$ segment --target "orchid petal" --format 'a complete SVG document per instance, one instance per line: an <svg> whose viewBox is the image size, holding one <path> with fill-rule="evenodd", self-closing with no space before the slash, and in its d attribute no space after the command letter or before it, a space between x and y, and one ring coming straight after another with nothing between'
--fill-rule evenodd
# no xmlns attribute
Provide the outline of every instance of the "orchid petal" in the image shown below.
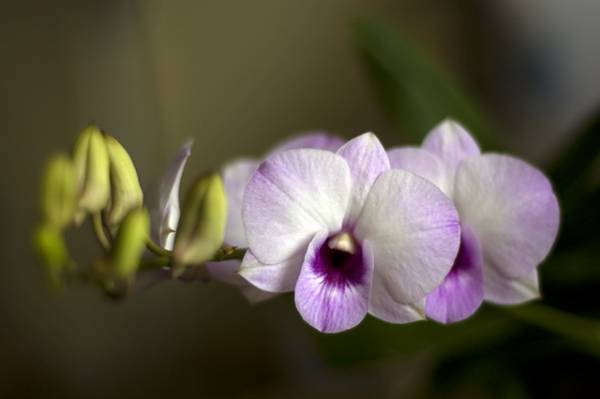
<svg viewBox="0 0 600 399"><path fill-rule="evenodd" d="M335 152L344 142L342 139L336 136L325 132L316 131L314 132L309 132L297 135L285 141L271 150L267 157L283 151L294 149L320 149Z"/></svg>
<svg viewBox="0 0 600 399"><path fill-rule="evenodd" d="M190 140L182 147L177 155L172 161L161 181L158 217L159 221L156 227L156 234L162 247L168 250L172 250L176 231L180 215L180 207L179 194L181 181L184 169L191 152L193 141Z"/></svg>
<svg viewBox="0 0 600 399"><path fill-rule="evenodd" d="M352 194L350 207L346 216L346 220L349 224L353 224L359 216L367 196L375 179L382 173L390 169L389 159L383 146L377 137L372 133L366 133L349 141L338 150L337 154L343 157L348 163L352 177Z"/></svg>
<svg viewBox="0 0 600 399"><path fill-rule="evenodd" d="M245 194L242 215L249 246L253 253L262 263L275 264L303 254L313 236L320 230L336 231L341 228L346 208L350 198L351 184L350 171L344 159L333 153L321 150L307 149L285 151L274 155L261 164L248 183Z"/></svg>
<svg viewBox="0 0 600 399"><path fill-rule="evenodd" d="M449 199L430 182L409 172L401 170L390 170L379 176L373 185L355 229L356 238L360 241L368 241L372 247L375 261L373 293L378 296L381 290L387 291L396 302L409 304L417 302L439 285L450 270L458 250L460 239L460 229L457 212Z"/></svg>
<svg viewBox="0 0 600 399"><path fill-rule="evenodd" d="M247 247L247 242L242 220L242 205L244 193L248 182L259 165L255 159L239 159L228 163L222 169L222 176L227 199L228 212L227 215L227 223L225 233L225 243L238 247Z"/></svg>
<svg viewBox="0 0 600 399"><path fill-rule="evenodd" d="M302 263L302 257L292 258L277 264L263 264L253 255L251 251L247 251L242 262L239 272L240 276L256 287L264 291L277 293L293 291L295 285L299 274Z"/></svg>
<svg viewBox="0 0 600 399"><path fill-rule="evenodd" d="M426 179L434 184L445 193L448 194L451 190L453 183L448 175L440 158L436 155L426 150L416 147L397 147L392 149L388 150L388 155L392 169L402 169L413 173Z"/></svg>
<svg viewBox="0 0 600 399"><path fill-rule="evenodd" d="M451 270L440 286L427 296L425 312L429 318L445 324L464 320L473 314L480 306L484 298L484 292L481 249L476 236L467 228L463 226L461 244L457 257Z"/></svg>
<svg viewBox="0 0 600 399"><path fill-rule="evenodd" d="M538 271L534 270L527 275L521 277L516 279L510 279L503 276L492 268L487 268L484 273L485 300L497 304L520 304L540 297Z"/></svg>
<svg viewBox="0 0 600 399"><path fill-rule="evenodd" d="M498 273L512 279L530 275L549 252L557 235L559 220L559 208L557 199L548 180L539 170L520 160L509 156L492 154L488 154L464 160L457 171L455 187L455 202L461 217L461 222L471 227L480 240L484 262L484 273L489 273L486 269L493 268Z"/></svg>
<svg viewBox="0 0 600 399"><path fill-rule="evenodd" d="M240 289L243 296L252 304L258 304L273 298L279 294L277 293L273 293L264 291L257 288L251 285L249 285Z"/></svg>
<svg viewBox="0 0 600 399"><path fill-rule="evenodd" d="M382 281L383 275L380 273L374 273L371 291L369 301L369 313L377 318L391 323L400 324L404 324L425 319L425 298L411 304L402 303L395 300L389 290L385 281ZM371 245L368 241L363 241L363 249L369 256L373 257Z"/></svg>
<svg viewBox="0 0 600 399"><path fill-rule="evenodd" d="M213 280L239 287L242 294L250 303L255 304L270 299L277 295L276 293L266 292L252 285L239 274L241 261L237 260L226 260L228 261L212 262L207 262L205 265L210 276Z"/></svg>
<svg viewBox="0 0 600 399"><path fill-rule="evenodd" d="M325 230L316 234L308 247L304 261L295 289L295 302L298 310L305 321L322 332L331 333L344 331L358 325L367 314L370 282L373 268L373 256L363 256L362 252L356 255L358 259L352 261L357 265L351 264L350 270L337 269L332 265L328 264L328 260L323 254L322 248L328 238L328 231Z"/></svg>
<svg viewBox="0 0 600 399"><path fill-rule="evenodd" d="M443 121L435 127L430 132L423 141L422 148L439 156L449 169L455 170L459 163L463 160L469 157L479 155L481 152L479 147L473 138L464 127L455 121L449 119Z"/></svg>

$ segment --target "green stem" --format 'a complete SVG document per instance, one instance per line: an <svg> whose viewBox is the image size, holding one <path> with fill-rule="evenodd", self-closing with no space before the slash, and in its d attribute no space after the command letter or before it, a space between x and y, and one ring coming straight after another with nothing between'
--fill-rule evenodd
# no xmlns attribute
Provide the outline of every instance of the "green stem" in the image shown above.
<svg viewBox="0 0 600 399"><path fill-rule="evenodd" d="M95 235L103 249L107 251L111 249L111 244L109 239L104 228L101 213L100 212L92 214L92 224Z"/></svg>
<svg viewBox="0 0 600 399"><path fill-rule="evenodd" d="M153 241L153 240L149 238L146 242L146 248L153 253L158 256L164 258L169 258L171 254L170 253L169 251L163 248Z"/></svg>
<svg viewBox="0 0 600 399"><path fill-rule="evenodd" d="M595 320L575 315L537 303L528 304L528 305L497 308L527 323L554 333L570 340L580 348L597 356L600 356L600 322Z"/></svg>

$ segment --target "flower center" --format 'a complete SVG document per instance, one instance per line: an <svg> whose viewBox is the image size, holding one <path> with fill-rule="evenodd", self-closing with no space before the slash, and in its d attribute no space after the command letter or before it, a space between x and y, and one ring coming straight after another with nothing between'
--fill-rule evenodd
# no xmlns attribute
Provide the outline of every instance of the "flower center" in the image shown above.
<svg viewBox="0 0 600 399"><path fill-rule="evenodd" d="M318 252L315 264L316 271L323 276L328 284L343 285L361 283L366 272L366 268L364 264L362 248L352 235L346 232L342 232L328 238L321 247Z"/></svg>

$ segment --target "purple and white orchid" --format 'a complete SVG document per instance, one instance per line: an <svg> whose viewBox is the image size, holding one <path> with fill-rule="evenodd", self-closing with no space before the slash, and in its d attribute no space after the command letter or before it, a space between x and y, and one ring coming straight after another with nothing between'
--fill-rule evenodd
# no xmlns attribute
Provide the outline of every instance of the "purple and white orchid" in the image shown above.
<svg viewBox="0 0 600 399"><path fill-rule="evenodd" d="M367 133L348 142L335 152L311 149L288 150L272 155L258 167L248 183L242 205L242 217L249 249L243 261L240 274L258 288L271 292L295 291L295 303L302 317L311 325L321 331L331 333L349 329L360 323L367 313L389 322L404 323L422 319L426 295L441 283L455 260L460 241L460 229L457 212L451 201L431 182L407 171L392 170L385 150L374 134Z"/></svg>
<svg viewBox="0 0 600 399"><path fill-rule="evenodd" d="M191 154L192 141L188 141L180 150L169 166L161 182L159 204L158 211L154 214L153 227L153 236L165 250L173 250L174 239L180 216L180 201L179 196L182 176L188 159ZM250 178L260 163L260 159L245 158L232 161L225 165L221 173L228 201L227 225L225 232L225 244L241 248L246 248L247 244L242 222L241 210L243 193ZM254 302L270 298L273 294L258 289L250 284L238 274L241 261L235 260L228 260L219 262L207 262L206 267L211 278L219 281L238 286L245 297ZM273 149L268 156L288 149L307 148L314 148L332 151L337 150L344 142L336 136L322 132L308 132L289 139Z"/></svg>
<svg viewBox="0 0 600 399"><path fill-rule="evenodd" d="M242 219L242 205L244 193L249 180L260 164L261 158L241 158L227 163L223 168L221 173L228 202L227 223L225 231L225 245L247 249L248 245ZM250 284L238 274L241 262L237 260L228 260L219 262L207 262L206 267L211 277L223 282L240 287L242 294L250 301L254 303L273 297L273 293L261 290ZM343 140L336 136L328 133L315 131L300 134L285 141L271 150L265 158L280 152L292 149L318 149L330 151L335 151L343 144Z"/></svg>
<svg viewBox="0 0 600 399"><path fill-rule="evenodd" d="M415 173L433 182L452 199L459 213L462 232L460 250L452 268L442 284L427 296L425 311L428 317L439 322L448 323L465 319L474 313L484 300L500 304L517 304L539 297L537 267L548 254L555 240L559 224L559 206L549 181L539 170L514 157L496 154L482 154L476 142L462 126L448 119L435 127L424 140L421 148L409 147L395 148L388 151L391 166Z"/></svg>

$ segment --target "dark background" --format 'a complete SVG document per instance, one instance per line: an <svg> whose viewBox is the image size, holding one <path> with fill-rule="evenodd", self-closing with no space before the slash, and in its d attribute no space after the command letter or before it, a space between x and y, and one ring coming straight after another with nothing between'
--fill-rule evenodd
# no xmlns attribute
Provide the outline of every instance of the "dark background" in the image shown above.
<svg viewBox="0 0 600 399"><path fill-rule="evenodd" d="M31 232L37 218L39 176L48 155L69 148L80 129L92 120L117 137L129 149L149 197L169 158L189 136L196 141L186 180L235 156L260 154L287 135L318 127L349 137L371 130L388 146L407 142L391 126L380 111L353 44L351 25L356 17L382 14L434 55L480 100L499 126L509 150L541 166L560 150L571 128L593 109L600 97L600 2L583 0L429 1L406 0L202 1L38 1L1 1L0 16L0 87L2 258L0 277L0 397L89 398L126 397L179 397L419 397L434 387L451 385L440 397L520 397L569 394L570 390L598 387L588 376L599 374L598 362L576 352L544 357L547 348L537 335L506 344L500 339L495 351L506 353L537 345L533 356L487 361L485 349L440 361L427 347L410 356L385 356L342 365L328 356L328 344L301 321L288 295L253 308L232 288L217 284L166 283L118 303L107 300L94 286L74 285L61 294L52 293L31 249ZM73 252L84 257L94 254L89 226L69 236ZM348 340L354 353L373 344L368 339ZM392 345L399 327L383 326ZM560 377L567 368L583 380L567 376L561 386ZM549 378L564 389L544 389ZM509 376L499 371L520 364Z"/></svg>

